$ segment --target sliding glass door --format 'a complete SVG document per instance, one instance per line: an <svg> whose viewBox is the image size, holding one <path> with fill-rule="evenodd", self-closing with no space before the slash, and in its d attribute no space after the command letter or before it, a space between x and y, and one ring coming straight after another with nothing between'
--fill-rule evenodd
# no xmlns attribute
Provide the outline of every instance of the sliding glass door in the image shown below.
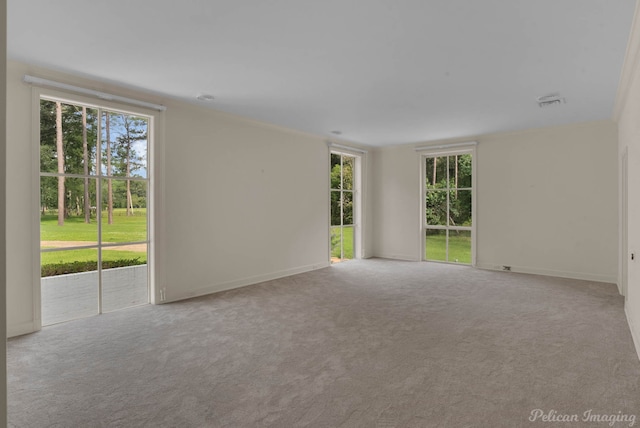
<svg viewBox="0 0 640 428"><path fill-rule="evenodd" d="M41 308L42 324L47 325L142 304L149 303L148 264L149 227L148 199L150 172L148 164L150 117L69 102L52 98L41 98L40 103L40 204L38 209L40 232Z"/></svg>

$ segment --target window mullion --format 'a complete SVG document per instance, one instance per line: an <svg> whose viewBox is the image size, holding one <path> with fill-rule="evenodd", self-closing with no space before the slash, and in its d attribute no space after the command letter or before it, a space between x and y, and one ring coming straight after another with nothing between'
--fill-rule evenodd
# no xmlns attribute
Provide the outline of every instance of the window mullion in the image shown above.
<svg viewBox="0 0 640 428"><path fill-rule="evenodd" d="M102 265L102 170L101 166L102 154L102 119L103 109L98 108L98 126L96 146L96 174L97 178L96 193L96 207L97 229L98 237L97 235L98 280L98 294L99 314L103 314Z"/></svg>

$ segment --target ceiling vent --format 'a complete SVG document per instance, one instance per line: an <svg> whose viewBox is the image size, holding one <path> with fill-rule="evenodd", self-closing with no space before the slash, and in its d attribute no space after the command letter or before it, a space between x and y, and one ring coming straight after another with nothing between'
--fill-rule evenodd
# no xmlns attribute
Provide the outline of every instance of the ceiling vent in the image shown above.
<svg viewBox="0 0 640 428"><path fill-rule="evenodd" d="M543 96L537 98L537 101L540 108L545 108L566 103L566 98L561 97L559 93L554 93Z"/></svg>

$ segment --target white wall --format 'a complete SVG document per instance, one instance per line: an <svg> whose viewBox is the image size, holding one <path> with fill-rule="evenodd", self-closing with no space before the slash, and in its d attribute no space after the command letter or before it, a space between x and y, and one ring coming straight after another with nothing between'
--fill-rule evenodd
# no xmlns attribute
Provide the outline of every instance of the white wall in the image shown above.
<svg viewBox="0 0 640 428"><path fill-rule="evenodd" d="M7 161L6 217L7 225L6 239L7 247L7 326L8 336L27 333L34 330L32 267L31 193L32 174L31 167L31 89L21 83L23 69L8 61L7 68L7 145L6 149Z"/></svg>
<svg viewBox="0 0 640 428"><path fill-rule="evenodd" d="M326 266L328 255L328 148L321 139L219 114L200 108L169 103L166 118L165 184L166 224L166 272L167 295L169 300L215 291Z"/></svg>
<svg viewBox="0 0 640 428"><path fill-rule="evenodd" d="M380 257L405 260L420 260L421 255L420 250L421 241L420 234L420 170L419 157L413 148L408 146L395 146L376 150L372 164L373 210L373 253L375 257Z"/></svg>
<svg viewBox="0 0 640 428"><path fill-rule="evenodd" d="M19 63L9 62L7 81L8 122L7 171L10 181L7 192L8 249L8 329L10 336L34 331L34 299L32 269L31 185L33 177L31 169L32 150L31 131L31 87L21 82L24 73L166 105L162 143L159 152L161 182L157 194L160 205L156 211L158 227L156 259L158 263L155 300L159 301L159 288L165 288L167 301L209 293L321 267L328 265L329 179L329 150L324 139L214 111L174 100L134 93L118 88ZM371 253L370 239L365 236L365 253ZM371 231L371 225L365 223L364 231Z"/></svg>
<svg viewBox="0 0 640 428"><path fill-rule="evenodd" d="M619 89L614 117L618 122L618 133L619 137L618 146L619 158L628 149L628 199L627 218L629 219L627 235L628 243L628 251L619 255L627 258L627 287L625 299L625 309L638 354L640 357L640 267L638 258L640 249L640 224L635 220L640 218L640 85L638 59L640 59L640 12L636 6L636 12ZM619 237L620 242L624 242L623 230L621 228ZM636 253L635 261L631 261L629 253Z"/></svg>
<svg viewBox="0 0 640 428"><path fill-rule="evenodd" d="M488 135L468 138L463 141L477 141L477 266L490 269L509 264L516 271L613 282L617 281L617 187L616 126L611 120L520 132ZM421 258L419 154L413 145L380 149L376 152L374 172L374 255L415 260ZM439 141L432 144L454 143Z"/></svg>

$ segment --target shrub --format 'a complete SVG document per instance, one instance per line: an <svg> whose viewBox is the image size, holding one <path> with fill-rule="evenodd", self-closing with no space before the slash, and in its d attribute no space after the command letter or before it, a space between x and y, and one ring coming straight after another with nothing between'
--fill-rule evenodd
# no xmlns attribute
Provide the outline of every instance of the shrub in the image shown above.
<svg viewBox="0 0 640 428"><path fill-rule="evenodd" d="M43 265L41 267L41 277L46 277L69 274L94 271L97 270L97 263L94 261L75 261L73 262L59 263ZM146 261L141 261L139 256L138 258L112 260L102 262L102 269L107 269L140 265L146 264Z"/></svg>

